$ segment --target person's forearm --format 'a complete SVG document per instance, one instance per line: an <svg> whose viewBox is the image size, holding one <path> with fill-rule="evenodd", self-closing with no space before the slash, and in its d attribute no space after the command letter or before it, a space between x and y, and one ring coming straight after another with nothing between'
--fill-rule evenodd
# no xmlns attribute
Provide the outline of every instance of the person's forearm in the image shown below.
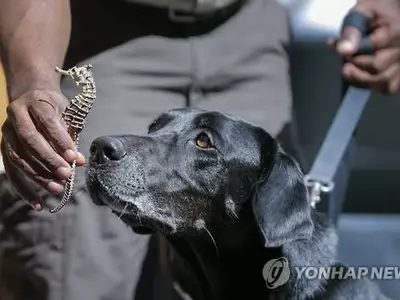
<svg viewBox="0 0 400 300"><path fill-rule="evenodd" d="M71 21L69 0L0 0L0 55L6 75L9 96L12 100L30 89L58 89L60 77L55 71L55 67L61 67L64 60L69 41L70 33Z"/></svg>

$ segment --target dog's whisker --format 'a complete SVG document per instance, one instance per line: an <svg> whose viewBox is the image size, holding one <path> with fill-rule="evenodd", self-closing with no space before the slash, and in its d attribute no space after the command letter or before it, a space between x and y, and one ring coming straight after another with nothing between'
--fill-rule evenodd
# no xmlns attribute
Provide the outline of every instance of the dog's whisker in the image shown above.
<svg viewBox="0 0 400 300"><path fill-rule="evenodd" d="M232 210L231 212L236 219L239 219L239 217L236 213L236 212Z"/></svg>
<svg viewBox="0 0 400 300"><path fill-rule="evenodd" d="M124 206L124 207L118 217L120 219L121 219L125 212L127 208L129 203L127 202Z"/></svg>
<svg viewBox="0 0 400 300"><path fill-rule="evenodd" d="M141 217L139 213L136 214L140 225L142 225L142 222Z"/></svg>
<svg viewBox="0 0 400 300"><path fill-rule="evenodd" d="M205 227L203 227L206 232L207 232L211 239L216 250L218 257L219 255L219 250L217 246L216 242L210 231L204 226Z"/></svg>

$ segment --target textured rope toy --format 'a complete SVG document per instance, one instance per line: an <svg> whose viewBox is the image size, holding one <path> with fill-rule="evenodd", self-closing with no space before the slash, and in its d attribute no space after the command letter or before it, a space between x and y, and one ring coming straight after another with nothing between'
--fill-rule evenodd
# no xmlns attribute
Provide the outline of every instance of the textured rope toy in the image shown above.
<svg viewBox="0 0 400 300"><path fill-rule="evenodd" d="M57 67L55 70L64 76L68 76L74 80L76 84L81 90L79 94L74 97L66 108L62 115L68 127L68 131L76 146L78 149L79 139L79 135L85 126L86 118L96 99L96 88L93 76L91 71L92 65L88 64L80 67L74 67L68 70L63 70ZM67 180L65 186L65 191L60 204L56 207L50 210L51 214L60 211L66 204L72 195L75 177L76 160L72 162L71 168L72 174Z"/></svg>

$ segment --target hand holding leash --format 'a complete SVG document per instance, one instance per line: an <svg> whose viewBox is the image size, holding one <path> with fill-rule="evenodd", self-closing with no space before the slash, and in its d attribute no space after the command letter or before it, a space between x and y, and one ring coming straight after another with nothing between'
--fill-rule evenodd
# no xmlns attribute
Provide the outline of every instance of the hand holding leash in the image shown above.
<svg viewBox="0 0 400 300"><path fill-rule="evenodd" d="M342 74L345 81L355 85L371 89L382 93L393 94L399 90L400 86L400 0L387 0L383 1L369 0L358 0L355 6L352 8L349 21L345 19L343 30L340 37L333 43L338 53L346 60L342 69ZM365 43L369 44L366 46L372 51L364 51Z"/></svg>

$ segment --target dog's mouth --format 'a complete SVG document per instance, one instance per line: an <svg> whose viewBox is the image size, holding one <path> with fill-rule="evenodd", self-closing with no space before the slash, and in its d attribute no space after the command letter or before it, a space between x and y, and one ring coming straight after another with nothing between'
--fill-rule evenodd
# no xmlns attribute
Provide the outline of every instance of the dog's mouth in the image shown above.
<svg viewBox="0 0 400 300"><path fill-rule="evenodd" d="M136 233L141 234L150 234L155 232L154 222L146 216L139 212L139 210L132 201L133 200L128 201L125 197L109 191L106 186L96 179L91 178L90 182L88 185L91 197L93 202L97 205L102 206L106 206L123 221L131 227ZM138 194L128 198L140 197L140 192Z"/></svg>
<svg viewBox="0 0 400 300"><path fill-rule="evenodd" d="M177 231L174 225L168 224L156 210L152 207L143 206L144 203L150 202L147 193L144 189L135 191L135 193L128 196L118 191L117 184L112 185L108 181L104 182L98 178L98 174L89 171L87 184L92 201L97 205L106 206L126 224L130 226L137 234L151 234L157 231L168 235Z"/></svg>
<svg viewBox="0 0 400 300"><path fill-rule="evenodd" d="M158 232L166 235L181 234L185 234L191 227L187 225L188 214L179 211L179 205L174 204L178 201L173 201L171 197L175 197L177 195L158 192L155 187L150 188L133 173L128 176L125 174L118 176L119 173L112 169L103 169L96 166L89 166L86 175L87 186L92 200L96 205L106 206L125 223L133 229L136 233L143 234L148 234Z"/></svg>

